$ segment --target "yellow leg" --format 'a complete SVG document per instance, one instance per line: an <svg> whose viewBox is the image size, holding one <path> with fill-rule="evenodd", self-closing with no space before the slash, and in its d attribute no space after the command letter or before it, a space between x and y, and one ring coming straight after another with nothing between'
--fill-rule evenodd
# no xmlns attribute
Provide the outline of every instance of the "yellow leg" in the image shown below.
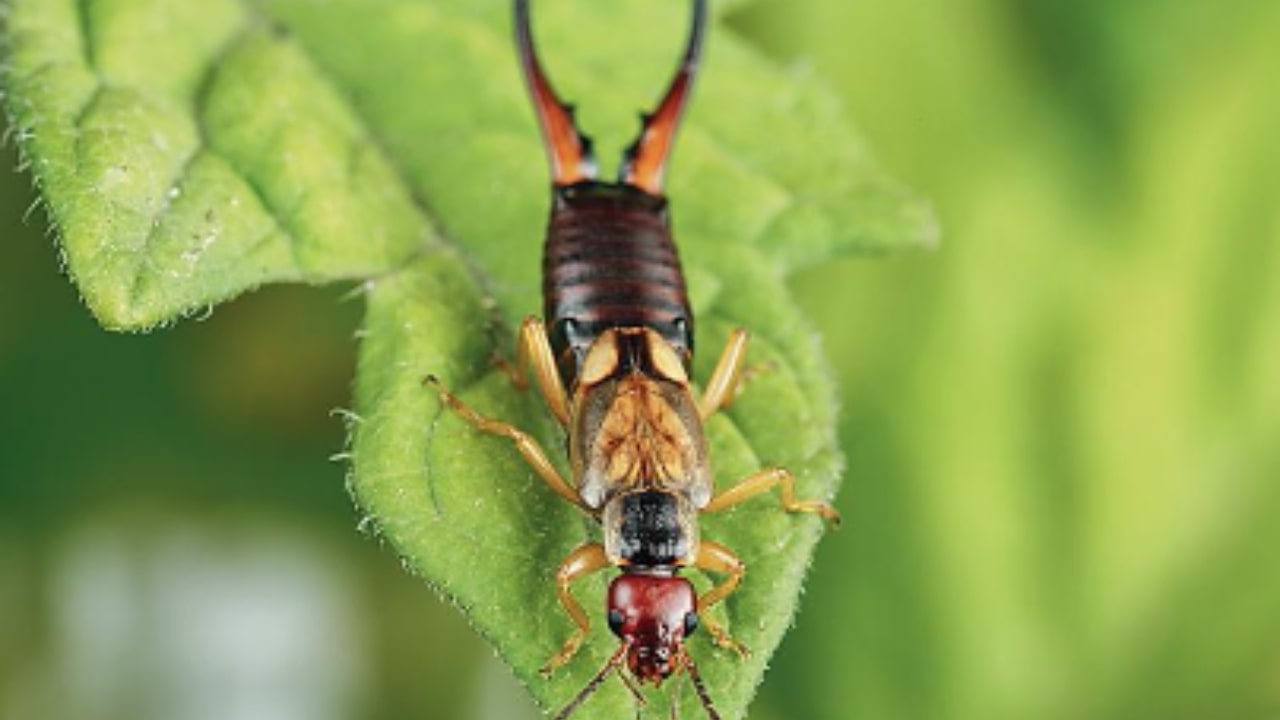
<svg viewBox="0 0 1280 720"><path fill-rule="evenodd" d="M700 416L705 420L719 410L728 407L735 397L741 384L748 334L745 329L739 328L734 330L725 346L713 372L707 383L699 403Z"/></svg>
<svg viewBox="0 0 1280 720"><path fill-rule="evenodd" d="M438 393L442 402L468 422L483 432L504 437L511 440L526 462L545 483L558 495L583 510L594 515L593 511L584 505L577 491L562 477L541 448L528 434L509 424L482 416L447 390L435 376L428 376L426 380Z"/></svg>
<svg viewBox="0 0 1280 720"><path fill-rule="evenodd" d="M603 546L599 543L587 543L574 550L560 565L556 577L558 597L564 609L576 626L575 631L556 654L539 671L545 677L549 677L555 670L570 660L580 647L590 628L590 621L582 607L571 594L570 586L573 581L585 575L604 569L610 565Z"/></svg>
<svg viewBox="0 0 1280 720"><path fill-rule="evenodd" d="M701 512L713 513L735 506L748 499L771 489L775 486L780 486L782 508L789 512L801 512L817 514L837 527L840 522L840 515L826 503L818 501L797 501L794 496L794 478L790 471L784 468L768 468L759 471L713 497Z"/></svg>
<svg viewBox="0 0 1280 720"><path fill-rule="evenodd" d="M522 324L519 335L517 351L517 364L522 372L516 374L518 386L524 387L523 372L531 370L534 377L549 409L562 426L568 426L569 414L567 394L560 377L544 324L540 318L529 316Z"/></svg>
<svg viewBox="0 0 1280 720"><path fill-rule="evenodd" d="M741 583L746 567L738 557L726 547L718 543L702 540L694 564L700 570L729 575L727 579L699 597L697 603L700 620L714 640L721 647L734 650L744 657L750 654L748 649L741 643L731 638L723 628L706 614L706 609L723 600L735 591Z"/></svg>

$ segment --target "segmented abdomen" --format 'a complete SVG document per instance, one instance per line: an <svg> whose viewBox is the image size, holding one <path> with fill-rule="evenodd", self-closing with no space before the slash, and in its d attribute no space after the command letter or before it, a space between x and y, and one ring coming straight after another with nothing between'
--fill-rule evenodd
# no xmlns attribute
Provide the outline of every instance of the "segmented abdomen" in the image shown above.
<svg viewBox="0 0 1280 720"><path fill-rule="evenodd" d="M678 256L669 230L665 200L627 186L586 183L556 190L544 254L544 304L552 342L565 383L571 386L586 350L603 331L612 327L648 327L654 329L676 348L687 362L692 351L692 319Z"/></svg>

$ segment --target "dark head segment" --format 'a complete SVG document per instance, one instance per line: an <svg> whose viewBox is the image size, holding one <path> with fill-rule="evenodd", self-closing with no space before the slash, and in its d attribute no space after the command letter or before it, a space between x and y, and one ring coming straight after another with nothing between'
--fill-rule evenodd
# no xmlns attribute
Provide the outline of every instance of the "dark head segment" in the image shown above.
<svg viewBox="0 0 1280 720"><path fill-rule="evenodd" d="M558 98L544 72L533 41L528 0L515 0L515 20L517 45L524 74L542 131L550 160L554 186L565 187L581 182L596 180L598 175L590 138L582 133L575 124L572 107ZM654 113L642 115L642 128L638 137L627 150L620 172L619 182L639 189L654 196L662 196L665 169L677 128L690 92L701 54L706 20L706 0L693 0L693 21L685 51L675 76Z"/></svg>
<svg viewBox="0 0 1280 720"><path fill-rule="evenodd" d="M673 576L625 573L615 578L610 585L607 602L609 627L629 648L626 660L628 668L638 681L658 684L681 668L685 659L683 645L685 638L697 628L696 597L692 586L687 579Z"/></svg>
<svg viewBox="0 0 1280 720"><path fill-rule="evenodd" d="M688 580L670 575L629 572L615 578L610 585L607 603L609 628L622 640L618 653L624 653L628 669L637 680L657 685L670 676L683 671L688 674L701 703L710 720L720 720L694 661L689 655L684 644L685 640L696 631L699 624L696 595Z"/></svg>
<svg viewBox="0 0 1280 720"><path fill-rule="evenodd" d="M687 673L709 720L722 720L715 708L697 667L684 646L684 640L696 631L699 623L694 589L686 579L668 575L650 575L632 572L617 576L610 585L607 604L607 624L621 642L618 648L587 685L553 719L565 720L600 687L609 674L617 671L625 663L632 676L641 682L650 681L657 685L667 678L682 671ZM624 672L619 677L641 706L645 704L644 698Z"/></svg>

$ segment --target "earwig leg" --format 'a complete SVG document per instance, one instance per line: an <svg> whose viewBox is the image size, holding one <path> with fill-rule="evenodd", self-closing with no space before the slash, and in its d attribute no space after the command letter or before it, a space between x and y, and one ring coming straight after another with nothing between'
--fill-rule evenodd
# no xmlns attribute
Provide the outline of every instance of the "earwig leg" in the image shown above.
<svg viewBox="0 0 1280 720"><path fill-rule="evenodd" d="M733 650L745 658L750 654L748 649L741 643L731 638L721 626L706 615L706 610L711 606L723 600L735 591L741 582L747 566L728 548L712 541L702 540L694 564L700 570L729 575L727 579L699 597L697 601L697 607L702 623L719 647Z"/></svg>
<svg viewBox="0 0 1280 720"><path fill-rule="evenodd" d="M569 417L567 394L560 377L544 325L541 319L532 316L525 319L520 329L517 353L517 364L523 372L531 371L546 402L547 406L563 427L568 425Z"/></svg>
<svg viewBox="0 0 1280 720"><path fill-rule="evenodd" d="M735 397L741 384L748 337L747 331L741 327L734 330L724 348L699 402L699 412L704 421L719 410L729 406Z"/></svg>
<svg viewBox="0 0 1280 720"><path fill-rule="evenodd" d="M566 482L535 440L526 433L507 423L482 416L446 389L436 376L428 376L426 380L438 393L442 402L481 432L500 436L511 440L525 461L546 484L559 496L588 513L593 512L583 504L577 492Z"/></svg>
<svg viewBox="0 0 1280 720"><path fill-rule="evenodd" d="M557 653L539 670L542 675L548 677L575 655L590 629L589 618L581 606L571 593L570 586L573 581L585 575L604 569L610 565L603 546L595 542L582 545L573 551L560 565L556 577L558 597L564 609L576 626L576 630Z"/></svg>
<svg viewBox="0 0 1280 720"><path fill-rule="evenodd" d="M783 508L789 512L801 512L817 514L837 527L840 522L840 516L829 504L818 501L797 501L794 496L794 478L791 472L784 468L768 468L759 471L713 497L701 512L713 513L735 506L748 499L769 490L775 486L780 486L781 502Z"/></svg>

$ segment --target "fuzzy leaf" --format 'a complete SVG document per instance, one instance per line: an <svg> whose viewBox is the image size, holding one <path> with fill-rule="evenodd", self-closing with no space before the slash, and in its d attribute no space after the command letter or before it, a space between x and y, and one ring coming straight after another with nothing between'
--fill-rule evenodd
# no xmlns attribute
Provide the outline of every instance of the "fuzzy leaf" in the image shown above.
<svg viewBox="0 0 1280 720"><path fill-rule="evenodd" d="M227 298L263 282L285 280L319 281L367 276L401 266L430 233L423 216L359 116L295 41L271 32L251 10L237 0L210 0L194 3L159 0L92 1L44 0L14 4L6 29L11 58L7 79L10 112L59 236L67 266L92 311L106 327L124 329L145 328Z"/></svg>
<svg viewBox="0 0 1280 720"><path fill-rule="evenodd" d="M545 162L513 57L507 2L427 3L420 0L208 0L23 0L14 4L7 29L11 51L9 108L60 235L70 271L92 309L108 327L146 327L268 281L370 278L353 419L353 493L375 527L422 577L461 608L545 708L559 706L584 684L615 644L599 621L581 654L548 683L535 674L572 629L554 597L553 574L565 554L598 531L544 488L504 441L480 435L442 408L420 381L433 372L482 411L530 430L552 451L562 443L535 397L515 391L491 363L495 353L509 352L514 324L539 308L539 248L548 200ZM731 328L744 325L754 334L750 361L768 368L708 430L720 486L770 463L793 469L802 497L833 497L842 460L835 439L835 393L808 325L788 296L786 273L836 255L932 244L935 232L928 208L876 173L827 92L810 76L780 71L726 32L713 32L693 107L678 144L668 190L698 320L697 378L704 380ZM683 3L578 3L537 5L537 33L562 94L581 103L584 122L606 146L623 147L635 129L633 110L655 96L672 68L688 9ZM741 717L792 616L821 522L779 512L776 497L764 497L706 521L702 533L734 548L750 566L744 587L715 612L756 654L742 662L696 637L692 647L725 718ZM583 719L630 712L630 697L611 683L580 712ZM599 613L605 578L596 576L576 590L588 607ZM642 39L618 51L619 27ZM667 693L655 693L653 706L661 713Z"/></svg>

